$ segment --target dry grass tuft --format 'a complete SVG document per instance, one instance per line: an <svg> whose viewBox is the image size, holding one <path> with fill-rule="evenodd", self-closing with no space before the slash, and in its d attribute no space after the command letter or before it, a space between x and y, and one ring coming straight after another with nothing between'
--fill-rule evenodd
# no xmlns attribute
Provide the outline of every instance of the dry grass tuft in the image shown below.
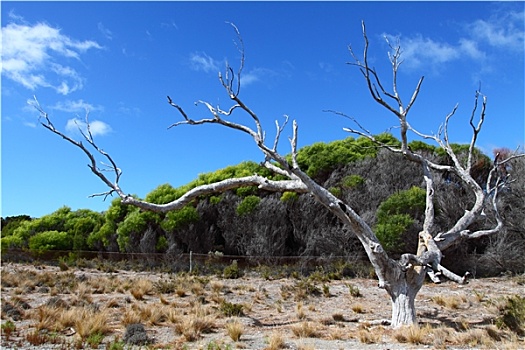
<svg viewBox="0 0 525 350"><path fill-rule="evenodd" d="M378 332L369 330L368 328L362 328L358 330L357 337L361 343L368 344L373 344L381 342L382 338L382 334Z"/></svg>
<svg viewBox="0 0 525 350"><path fill-rule="evenodd" d="M360 314L365 313L365 309L363 305L361 304L353 304L351 308L353 312Z"/></svg>
<svg viewBox="0 0 525 350"><path fill-rule="evenodd" d="M244 328L243 324L236 320L235 321L229 322L226 324L225 328L228 335L233 341L239 341L241 337L244 332Z"/></svg>
<svg viewBox="0 0 525 350"><path fill-rule="evenodd" d="M188 341L194 341L200 338L202 333L208 333L212 331L216 328L216 321L215 323L216 316L212 312L212 308L206 308L201 305L197 305L192 308L189 314L177 320L174 326L176 333L181 334Z"/></svg>
<svg viewBox="0 0 525 350"><path fill-rule="evenodd" d="M460 305L464 300L465 299L455 295L442 296L444 295L438 295L431 298L436 304L452 309L458 309Z"/></svg>
<svg viewBox="0 0 525 350"><path fill-rule="evenodd" d="M110 319L110 315L107 309L99 312L95 312L87 309L83 309L80 313L79 317L75 321L74 328L79 335L84 339L94 334L100 334L104 335L109 334L113 330L109 323Z"/></svg>
<svg viewBox="0 0 525 350"><path fill-rule="evenodd" d="M299 320L303 320L306 319L306 312L304 308L304 306L302 302L298 302L296 306L296 311L297 317Z"/></svg>
<svg viewBox="0 0 525 350"><path fill-rule="evenodd" d="M300 338L315 338L320 337L320 333L321 333L320 325L313 322L305 321L300 323L292 325L291 329L294 335Z"/></svg>
<svg viewBox="0 0 525 350"><path fill-rule="evenodd" d="M149 295L153 293L154 289L154 286L152 281L148 279L143 278L139 278L133 285L130 290L131 295L136 299L139 300L143 300L145 295Z"/></svg>
<svg viewBox="0 0 525 350"><path fill-rule="evenodd" d="M429 344L429 336L431 332L431 326L427 325L423 327L419 327L418 325L412 325L410 326L404 326L399 328L394 331L393 336L398 342L403 343L408 343L420 345L421 344Z"/></svg>
<svg viewBox="0 0 525 350"><path fill-rule="evenodd" d="M35 327L37 332L44 330L51 331L57 331L60 329L60 325L57 322L66 309L62 308L44 305L34 310L33 317L36 321Z"/></svg>
<svg viewBox="0 0 525 350"><path fill-rule="evenodd" d="M449 341L453 344L460 345L465 345L471 347L484 346L482 347L493 348L495 343L493 341L484 330L480 329L471 329L465 332L459 332L454 334L449 337Z"/></svg>
<svg viewBox="0 0 525 350"><path fill-rule="evenodd" d="M268 338L268 347L265 348L265 350L274 350L283 349L285 346L284 336L283 336L282 332L278 331L273 331Z"/></svg>

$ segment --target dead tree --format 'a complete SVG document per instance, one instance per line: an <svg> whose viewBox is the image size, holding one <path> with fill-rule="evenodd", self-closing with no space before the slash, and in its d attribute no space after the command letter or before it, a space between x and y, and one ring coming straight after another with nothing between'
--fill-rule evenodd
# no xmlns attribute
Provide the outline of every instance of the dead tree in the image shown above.
<svg viewBox="0 0 525 350"><path fill-rule="evenodd" d="M504 159L498 159L490 171L484 190L472 177L470 171L474 162L473 156L476 142L485 118L486 98L478 91L475 96L475 103L469 122L472 129L472 135L467 160L464 164L453 151L448 138L448 123L457 110L457 105L447 116L437 135L427 135L416 130L407 122L407 116L418 96L423 80L419 80L407 105L402 102L397 89L397 73L400 65L401 50L399 46L391 46L393 52L389 55L393 73L392 92L386 90L376 72L368 63L368 40L363 22L362 31L365 45L362 61L349 48L354 60L351 64L358 67L363 75L369 91L374 100L397 117L400 126L401 148L382 144L369 132L353 119L357 127L344 129L349 132L369 138L379 146L400 154L421 166L426 186L426 206L424 223L420 233L417 252L404 254L397 260L389 257L371 228L352 208L314 181L298 166L297 155L298 123L292 122L292 134L289 139L291 148L291 162L276 150L289 119L285 117L283 124L276 123L276 135L273 141L267 143L263 126L258 116L240 97L240 79L244 64L244 51L242 39L236 27L232 25L237 35L241 59L237 73L228 65L224 74L219 73L219 80L233 104L228 110L201 100L196 103L205 107L210 115L206 118L194 119L168 96L167 101L183 118L168 128L184 125L218 124L224 127L237 130L250 136L266 159L261 164L276 173L285 176L287 180L273 181L257 174L240 178L234 178L193 188L176 200L165 204L148 203L125 193L119 186L121 172L113 158L96 144L90 131L86 115L87 130L82 134L89 147L71 138L55 128L48 115L35 100L35 107L40 111L41 125L82 150L90 160L89 169L109 187L108 191L96 195L107 196L115 193L121 198L123 203L162 213L180 209L200 196L225 191L244 186L255 186L268 191L294 191L298 193L308 193L331 212L349 229L357 236L376 272L379 287L386 290L392 301L391 327L397 327L416 323L415 297L422 286L427 272L436 283L440 274L458 283L466 283L466 276L458 276L441 265L442 251L463 240L477 238L497 233L503 224L497 205L498 193L510 178L499 178L497 169L514 158L523 155L513 154ZM453 172L475 196L475 202L454 225L444 232L434 232L434 173ZM442 147L452 160L452 165L440 165L409 149L407 135L409 131ZM487 230L471 232L468 228L479 218L485 205L490 205L495 213L495 226ZM249 119L243 124L234 122L228 119L236 111L244 112ZM109 163L103 168L98 168L94 152L90 151L89 145ZM106 174L108 170L115 176L112 182ZM481 108L477 105L481 97Z"/></svg>

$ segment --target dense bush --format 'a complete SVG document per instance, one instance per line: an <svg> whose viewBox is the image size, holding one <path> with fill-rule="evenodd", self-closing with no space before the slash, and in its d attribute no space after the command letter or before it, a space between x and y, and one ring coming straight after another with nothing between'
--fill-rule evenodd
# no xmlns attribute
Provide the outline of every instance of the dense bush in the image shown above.
<svg viewBox="0 0 525 350"><path fill-rule="evenodd" d="M60 250L69 250L73 248L73 242L69 238L68 232L50 231L45 231L36 234L29 239L29 246L30 250L35 251Z"/></svg>
<svg viewBox="0 0 525 350"><path fill-rule="evenodd" d="M373 142L366 138L362 137L357 139L350 137L345 139L334 141L330 143L315 143L309 146L305 146L298 152L297 161L301 169L313 178L321 181L333 170L348 163L363 159L367 157L376 157L378 148ZM400 145L399 141L390 134L381 134L375 136L379 141L390 145Z"/></svg>
<svg viewBox="0 0 525 350"><path fill-rule="evenodd" d="M200 216L195 207L188 205L177 211L172 211L166 214L166 218L162 221L161 226L166 232L174 232L191 223L195 222L199 220Z"/></svg>
<svg viewBox="0 0 525 350"><path fill-rule="evenodd" d="M259 204L261 200L258 196L253 195L249 195L242 200L237 207L236 211L238 215L242 216L248 214L252 212L256 209Z"/></svg>
<svg viewBox="0 0 525 350"><path fill-rule="evenodd" d="M426 191L421 188L415 186L407 190L396 193L387 198L379 207L377 213L377 222L374 229L378 238L386 250L390 252L400 252L405 249L404 243L407 237L402 236L414 222L414 219L423 217L425 206Z"/></svg>
<svg viewBox="0 0 525 350"><path fill-rule="evenodd" d="M19 220L16 227L9 231L9 236L2 238L2 247L31 248L29 244L32 238L43 233L47 233L42 237L48 237L48 232L60 232L66 235L66 238L69 244L67 249L81 250L88 247L87 239L92 232L98 230L102 224L103 220L103 215L93 211L84 209L73 211L68 207L63 207L54 212L37 219L29 220ZM43 250L46 244L32 243L39 245L39 250ZM37 242L42 238L36 238L32 241ZM54 247L54 242L49 244ZM49 248L52 249L63 249L61 248Z"/></svg>

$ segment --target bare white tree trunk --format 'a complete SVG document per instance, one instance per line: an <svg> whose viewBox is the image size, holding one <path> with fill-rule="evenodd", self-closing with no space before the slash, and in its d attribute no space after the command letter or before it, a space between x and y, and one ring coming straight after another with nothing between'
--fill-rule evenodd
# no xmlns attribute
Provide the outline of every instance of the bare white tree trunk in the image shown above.
<svg viewBox="0 0 525 350"><path fill-rule="evenodd" d="M437 136L420 133L409 125L406 118L418 95L423 79L419 80L408 104L403 104L397 90L397 71L401 62L400 57L401 53L400 46L392 47L390 58L394 75L392 92L385 91L375 70L369 67L367 56L368 42L364 22L362 26L365 45L362 63L350 50L374 100L396 116L399 120L401 143L399 148L382 144L371 134L352 118L359 128L345 130L365 137L375 142L379 147L383 147L421 165L426 186L426 202L425 219L419 238L417 254L404 253L399 261L390 258L369 225L350 207L314 181L300 169L297 160L297 144L298 130L297 123L293 121L293 133L290 139L291 149L291 160L278 153L277 148L280 137L288 121L287 116L283 125L276 124L277 130L273 145L269 146L265 143L265 132L258 117L239 97L241 73L244 65L244 48L237 28L233 26L238 35L241 58L240 68L235 75L231 67L227 67L225 76L219 74L219 80L234 104L227 111L203 101L196 103L206 107L211 114L210 118L194 120L168 96L168 103L178 111L184 119L169 126L216 124L248 134L265 156L264 166L276 173L285 176L287 180L273 181L256 174L248 176L195 187L176 200L165 204L156 204L143 201L125 193L119 186L121 172L111 156L98 147L94 142L86 116L87 133L82 133L89 146L93 147L109 163L103 170L98 167L94 156L82 142L76 141L57 130L36 100L34 105L44 120L41 124L47 129L82 150L89 157L91 171L109 187L109 191L99 194L106 196L115 193L121 198L123 203L133 205L143 209L162 213L180 209L201 196L233 189L244 186L254 186L267 191L291 191L310 194L331 212L357 236L376 272L379 286L387 291L392 301L392 316L391 325L396 328L402 325L417 324L415 298L422 286L426 274L430 273L432 280L438 283L440 274L459 283L466 283L466 276L460 277L440 265L443 250L465 239L476 238L497 233L503 225L497 205L498 190L504 186L509 177L493 179L497 174L497 169L514 158L524 154L513 155L504 159L496 158L484 189L470 176L476 140L484 120L486 99L484 97L480 116L477 126L473 121L480 93L476 93L476 102L470 120L473 133L466 165L460 161L449 143L447 127L449 119L454 115L456 108L448 115ZM454 172L475 197L474 203L449 231L434 234L434 195L433 172ZM452 166L433 163L408 147L408 130L425 139L434 140L452 159ZM489 200L495 212L496 224L494 228L470 233L468 227L476 221ZM228 117L237 109L246 113L254 126L249 126L230 121ZM114 174L115 180L111 181L106 174L107 169ZM391 106L386 100L394 101Z"/></svg>

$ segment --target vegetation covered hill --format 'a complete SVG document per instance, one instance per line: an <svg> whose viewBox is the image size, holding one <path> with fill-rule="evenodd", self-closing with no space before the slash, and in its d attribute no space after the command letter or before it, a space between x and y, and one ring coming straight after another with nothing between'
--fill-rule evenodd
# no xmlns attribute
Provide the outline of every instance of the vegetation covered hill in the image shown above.
<svg viewBox="0 0 525 350"><path fill-rule="evenodd" d="M255 187L244 187L233 191L200 198L179 211L162 214L146 212L134 207L121 204L121 199L114 199L105 213L82 210L73 211L65 206L48 215L35 219L24 216L2 218L2 248L26 248L33 251L52 250L86 250L177 254L192 251L196 253L220 252L232 255L265 256L342 256L357 259L365 253L353 233L307 194L265 192ZM351 206L373 227L384 247L394 256L404 251L415 251L417 244L417 234L421 229L425 206L425 194L420 167L397 154L378 148L366 138L350 138L329 143L318 143L302 148L298 155L299 165L315 180ZM525 211L524 160L517 160L511 170L517 180L512 182L499 199L499 205L505 208L505 226L503 234L468 243L453 251L447 251L444 263L457 271L476 268L480 274L495 274L503 271L522 272L525 268L521 253L525 247ZM167 203L182 196L188 189L234 177L241 177L256 173L271 177L270 171L254 162L244 162L210 173L202 174L195 180L178 188L163 183L148 194L145 199L154 203ZM445 228L458 219L473 200L451 173L437 177L436 222L438 228ZM446 165L450 161L443 152L430 145L417 141L410 144L411 149ZM475 179L481 184L485 183L493 160L477 151L477 163L473 170ZM383 143L396 145L400 142L389 133L376 136ZM494 219L487 205L485 222L476 224L489 226ZM469 146L455 145L455 150L466 150ZM460 255L470 255L470 259L454 259ZM456 265L461 260L464 266Z"/></svg>

